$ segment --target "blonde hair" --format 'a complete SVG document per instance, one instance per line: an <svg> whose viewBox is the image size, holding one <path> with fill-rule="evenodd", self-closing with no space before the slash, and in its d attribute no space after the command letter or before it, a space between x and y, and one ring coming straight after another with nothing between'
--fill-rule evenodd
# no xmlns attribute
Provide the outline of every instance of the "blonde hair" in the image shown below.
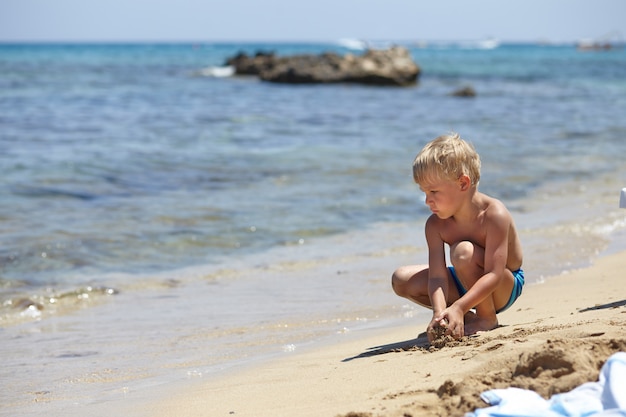
<svg viewBox="0 0 626 417"><path fill-rule="evenodd" d="M416 157L413 163L413 176L416 183L421 184L426 182L434 177L440 179L449 179L455 181L462 175L466 175L470 178L472 185L477 186L480 179L480 171L481 165L480 158L474 147L469 143L462 139L458 133L450 133L452 134L439 136L424 147Z"/></svg>

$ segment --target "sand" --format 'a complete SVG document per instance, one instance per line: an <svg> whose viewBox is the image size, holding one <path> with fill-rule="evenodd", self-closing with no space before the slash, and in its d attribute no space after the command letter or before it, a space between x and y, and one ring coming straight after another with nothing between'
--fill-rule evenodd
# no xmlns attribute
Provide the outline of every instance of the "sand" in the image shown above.
<svg viewBox="0 0 626 417"><path fill-rule="evenodd" d="M528 285L513 307L499 315L500 327L437 349L429 347L424 333L426 322L391 328L365 330L348 335L341 343L320 347L248 368L214 379L195 382L143 407L137 415L193 417L244 416L334 417L379 416L461 416L468 411L487 406L478 396L484 390L514 386L534 390L546 398L556 393L568 391L584 382L597 380L600 367L612 353L626 350L626 291L623 286L623 274L626 269L626 252L601 258L591 267L547 279L544 283Z"/></svg>

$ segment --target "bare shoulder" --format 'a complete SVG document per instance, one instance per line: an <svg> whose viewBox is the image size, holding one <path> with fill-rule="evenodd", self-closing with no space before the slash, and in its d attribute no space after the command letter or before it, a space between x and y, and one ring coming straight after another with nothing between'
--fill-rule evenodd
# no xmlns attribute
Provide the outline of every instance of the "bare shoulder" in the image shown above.
<svg viewBox="0 0 626 417"><path fill-rule="evenodd" d="M511 214L505 205L502 201L496 198L488 196L483 194L485 201L485 209L486 213L490 216L499 217L511 218Z"/></svg>
<svg viewBox="0 0 626 417"><path fill-rule="evenodd" d="M496 198L484 195L484 212L486 224L498 225L498 227L513 227L514 222L511 214L503 202Z"/></svg>
<svg viewBox="0 0 626 417"><path fill-rule="evenodd" d="M434 214L432 214L427 218L426 222L426 226L429 227L435 226L439 223L439 219L440 220L438 216Z"/></svg>
<svg viewBox="0 0 626 417"><path fill-rule="evenodd" d="M427 220L425 226L425 233L427 241L436 244L441 241L446 241L448 240L447 236L449 235L450 223L449 219L443 219L439 218L436 214L432 214Z"/></svg>
<svg viewBox="0 0 626 417"><path fill-rule="evenodd" d="M425 229L427 234L430 233L439 233L443 227L443 225L442 221L437 215L433 214L428 217L428 218L425 224Z"/></svg>

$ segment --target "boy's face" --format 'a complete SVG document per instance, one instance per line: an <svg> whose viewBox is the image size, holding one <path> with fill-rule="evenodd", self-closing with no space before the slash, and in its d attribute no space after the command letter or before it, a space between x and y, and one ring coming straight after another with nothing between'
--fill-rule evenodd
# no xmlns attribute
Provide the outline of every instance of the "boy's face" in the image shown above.
<svg viewBox="0 0 626 417"><path fill-rule="evenodd" d="M442 219L446 219L452 216L456 213L462 202L463 192L463 185L460 180L456 181L432 177L427 180L419 184L420 188L425 194L425 204L429 207L432 212Z"/></svg>

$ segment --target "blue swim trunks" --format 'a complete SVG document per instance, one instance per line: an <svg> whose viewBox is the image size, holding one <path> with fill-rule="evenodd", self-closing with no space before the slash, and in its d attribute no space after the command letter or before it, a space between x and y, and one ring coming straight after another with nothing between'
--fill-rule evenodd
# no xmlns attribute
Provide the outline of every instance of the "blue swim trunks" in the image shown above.
<svg viewBox="0 0 626 417"><path fill-rule="evenodd" d="M496 314L506 310L515 302L517 298L521 295L523 286L525 282L523 269L519 269L512 272L514 279L514 286L509 299L506 305L500 309L496 311ZM463 286L456 274L454 267L450 266L448 268L454 281L460 296L463 296L467 291Z"/></svg>

